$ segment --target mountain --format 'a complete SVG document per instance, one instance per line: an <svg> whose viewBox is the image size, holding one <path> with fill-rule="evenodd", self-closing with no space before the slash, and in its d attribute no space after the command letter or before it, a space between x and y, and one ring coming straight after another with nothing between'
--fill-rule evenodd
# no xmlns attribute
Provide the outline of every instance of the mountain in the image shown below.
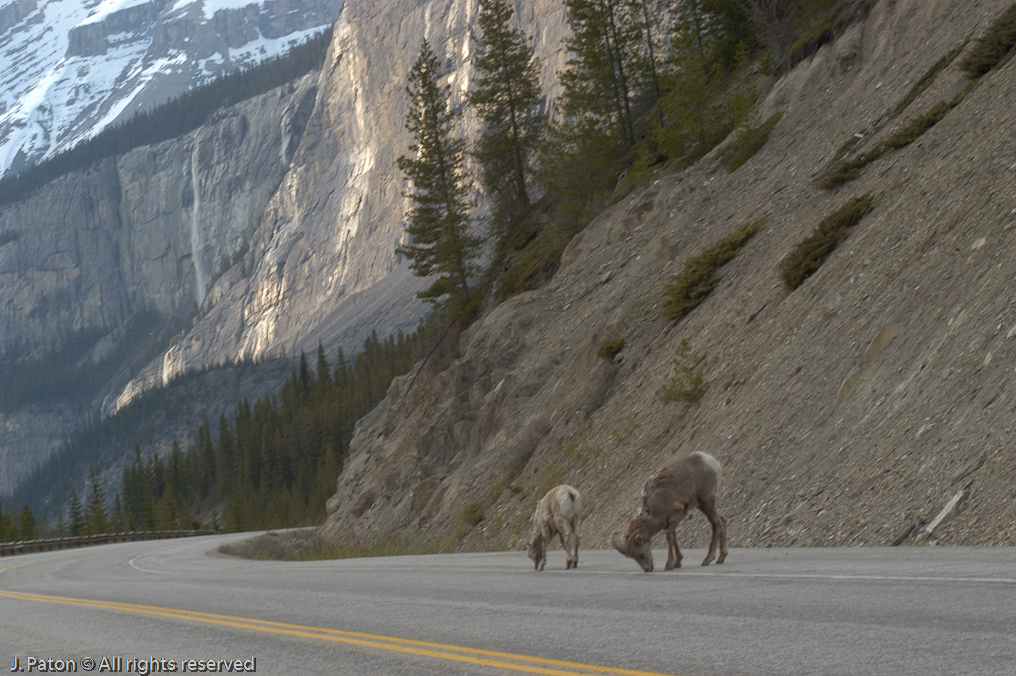
<svg viewBox="0 0 1016 676"><path fill-rule="evenodd" d="M454 105L461 105L468 86L476 3L365 0L347 5L335 26L327 58L319 73L217 114L208 125L171 141L145 146L59 178L19 202L0 207L0 343L6 355L29 359L86 334L104 356L126 366L75 414L79 421L93 411L110 414L149 388L160 386L182 373L224 363L257 361L314 350L321 341L331 354L340 344L351 357L374 329L382 337L400 329L412 330L427 307L414 296L422 283L394 253L403 236L404 184L394 160L407 149L405 78L425 35L439 48L456 84ZM549 97L556 91L555 71L563 66L564 8L551 0L521 4L519 14L533 32ZM74 429L61 410L46 408L11 426L0 453L19 454L16 476L33 462L20 449L33 448L38 462L57 446L52 430ZM130 328L152 311L159 316L140 344ZM477 123L467 115L465 130L474 133Z"/></svg>
<svg viewBox="0 0 1016 676"><path fill-rule="evenodd" d="M280 54L333 24L341 10L342 0L262 0L256 3L245 0L3 0L0 10L0 177L12 174L63 151L142 110L149 109L232 70L249 67Z"/></svg>
<svg viewBox="0 0 1016 676"><path fill-rule="evenodd" d="M43 461L92 418L115 411L123 389L151 359L162 364L162 352L194 317L211 281L242 258L264 207L286 172L313 109L317 92L316 73L216 113L203 127L173 140L139 148L60 177L0 210L0 291L6 308L0 313L0 493L8 492L31 467ZM341 9L341 2L301 3L46 3L20 2L0 8L5 80L2 121L4 157L20 157L18 167L43 157L43 150L12 146L27 137L63 140L47 144L49 154L128 116L130 112L171 98L229 68L251 68L330 26ZM273 364L226 398L255 397L279 377ZM174 435L193 433L200 416L153 437L154 448L168 443ZM228 368L220 377L225 384L234 381ZM221 360L204 362L198 369L221 364ZM167 371L160 385L177 372Z"/></svg>
<svg viewBox="0 0 1016 676"><path fill-rule="evenodd" d="M718 501L733 546L888 545L917 542L975 545L1016 545L1013 365L1016 361L1016 206L1012 190L1016 136L1010 123L1016 92L1016 60L1004 61L975 81L960 66L1009 1L896 0L872 3L866 18L768 85L756 115L760 121L782 112L764 148L731 173L721 159L732 138L690 168L666 167L626 199L619 199L570 242L550 283L499 304L445 345L413 374L394 381L384 402L360 423L321 534L330 542L450 542L461 549L524 548L535 503L553 485L569 482L583 493L582 547L603 547L636 511L644 481L668 459L692 451L708 451L724 464ZM681 320L663 318L664 284L741 225L760 222L758 233L721 269L711 295ZM813 275L794 290L780 278L782 266L827 217L865 194L873 206ZM859 160L858 176L833 189L821 188L815 181L843 160ZM677 531L681 545L703 548L708 542L708 522L695 514ZM669 401L664 389L671 385L694 389L702 376L697 401ZM623 337L621 351L601 356L601 345Z"/></svg>
<svg viewBox="0 0 1016 676"><path fill-rule="evenodd" d="M306 126L317 93L317 74L311 75L217 113L209 124L176 139L137 149L52 181L30 198L0 209L0 232L7 234L0 250L0 334L3 338L0 377L5 382L0 410L0 465L4 470L1 491L59 447L61 441L91 417L115 411L121 391L150 362L162 386L177 374L162 353L193 323L212 280L233 266L242 269L252 231L256 230L263 209L285 173ZM214 366L228 360L208 361L201 366Z"/></svg>

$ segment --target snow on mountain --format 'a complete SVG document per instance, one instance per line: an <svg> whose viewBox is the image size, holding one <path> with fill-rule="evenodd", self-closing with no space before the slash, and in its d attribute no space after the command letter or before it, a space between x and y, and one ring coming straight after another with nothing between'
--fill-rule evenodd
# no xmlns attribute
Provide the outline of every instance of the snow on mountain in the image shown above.
<svg viewBox="0 0 1016 676"><path fill-rule="evenodd" d="M335 23L343 0L0 0L0 176L15 173L97 134L109 125L126 119L139 110L159 104L228 71L253 64L282 53Z"/></svg>

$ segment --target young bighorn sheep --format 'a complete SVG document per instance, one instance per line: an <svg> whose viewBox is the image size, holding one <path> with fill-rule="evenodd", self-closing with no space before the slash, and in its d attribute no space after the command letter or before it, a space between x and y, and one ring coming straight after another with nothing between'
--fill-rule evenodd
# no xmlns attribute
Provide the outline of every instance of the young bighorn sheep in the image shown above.
<svg viewBox="0 0 1016 676"><path fill-rule="evenodd" d="M536 571L542 571L546 564L547 541L555 534L559 535L566 554L566 569L576 568L578 564L579 541L577 528L581 513L581 495L573 486L561 485L550 490L538 503L532 519L533 526L527 554L533 560Z"/></svg>
<svg viewBox="0 0 1016 676"><path fill-rule="evenodd" d="M624 555L635 560L646 573L653 570L651 543L653 536L661 530L665 530L668 544L667 570L681 566L682 555L677 544L675 530L691 508L696 507L706 515L712 527L712 537L709 550L701 565L708 565L714 558L719 544L719 555L715 563L723 563L728 552L726 540L726 520L718 514L715 504L722 465L710 454L694 452L670 461L646 482L642 495L642 506L638 514L629 522L626 535L623 540L614 532L611 541L615 548Z"/></svg>

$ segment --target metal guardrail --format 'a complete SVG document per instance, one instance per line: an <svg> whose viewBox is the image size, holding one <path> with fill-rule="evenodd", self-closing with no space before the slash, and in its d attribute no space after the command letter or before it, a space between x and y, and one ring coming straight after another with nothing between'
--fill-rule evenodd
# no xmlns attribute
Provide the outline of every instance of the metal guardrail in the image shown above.
<svg viewBox="0 0 1016 676"><path fill-rule="evenodd" d="M0 556L5 556L70 548L101 544L187 537L205 535L218 534L213 530L164 530L160 531L137 531L118 533L43 539L16 542L0 543Z"/></svg>

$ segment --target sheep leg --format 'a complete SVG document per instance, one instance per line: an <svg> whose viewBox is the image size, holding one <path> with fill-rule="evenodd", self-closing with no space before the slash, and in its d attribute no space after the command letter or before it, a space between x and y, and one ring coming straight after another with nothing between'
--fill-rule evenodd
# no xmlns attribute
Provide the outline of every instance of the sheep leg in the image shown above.
<svg viewBox="0 0 1016 676"><path fill-rule="evenodd" d="M665 570L669 570L681 567L681 562L683 558L677 543L676 536L676 530L678 526L683 520L687 512L687 507L684 507L674 512L670 519L666 522L666 537L668 545L668 555Z"/></svg>
<svg viewBox="0 0 1016 676"><path fill-rule="evenodd" d="M727 544L726 523L726 519L718 514L717 515L719 520L720 540L720 546L719 555L716 561L717 564L723 564L728 553Z"/></svg>
<svg viewBox="0 0 1016 676"><path fill-rule="evenodd" d="M716 560L717 564L722 564L727 554L726 529L726 524L725 519L718 514L715 505L715 498L700 502L700 510L705 514L712 527L712 536L710 546L707 555L701 564L704 566L712 562L716 555L718 544L720 553Z"/></svg>
<svg viewBox="0 0 1016 676"><path fill-rule="evenodd" d="M544 570L547 560L547 551L549 540L554 534L552 529L548 523L542 523L540 527L541 533L541 543L539 560L537 564L537 570L541 571Z"/></svg>
<svg viewBox="0 0 1016 676"><path fill-rule="evenodd" d="M668 558L665 566L665 570L670 570L674 568L680 568L683 557L678 546L676 538L675 529L667 529L666 536L668 547Z"/></svg>
<svg viewBox="0 0 1016 676"><path fill-rule="evenodd" d="M577 519L571 523L571 530L573 547L572 566L573 568L577 568L579 557L579 537L577 531Z"/></svg>
<svg viewBox="0 0 1016 676"><path fill-rule="evenodd" d="M566 564L566 569L573 568L577 568L578 562L579 539L575 521L564 523L564 525L567 530L567 543L564 545L567 557Z"/></svg>
<svg viewBox="0 0 1016 676"><path fill-rule="evenodd" d="M557 519L555 523L562 545L562 547L566 555L566 570L577 566L577 555L573 557L573 550L572 541L575 536L573 531L568 522L562 519ZM577 543L574 548L577 550Z"/></svg>

